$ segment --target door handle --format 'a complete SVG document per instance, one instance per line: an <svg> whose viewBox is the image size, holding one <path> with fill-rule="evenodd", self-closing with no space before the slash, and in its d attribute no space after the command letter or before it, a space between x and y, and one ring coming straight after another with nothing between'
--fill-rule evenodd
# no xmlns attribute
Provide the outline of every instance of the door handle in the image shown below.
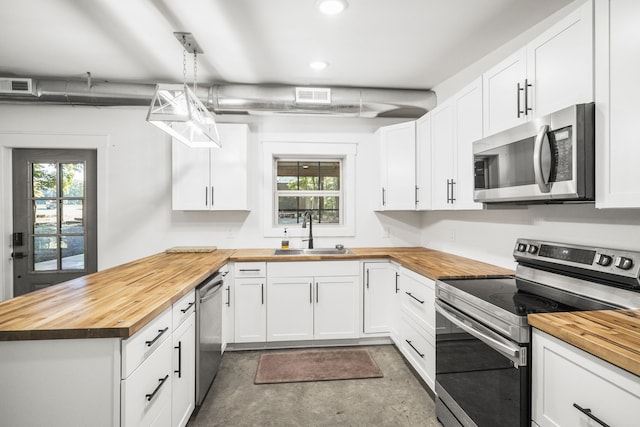
<svg viewBox="0 0 640 427"><path fill-rule="evenodd" d="M25 254L22 252L13 252L11 255L12 258L17 259L21 259L25 258Z"/></svg>
<svg viewBox="0 0 640 427"><path fill-rule="evenodd" d="M549 184L552 162L550 141L548 137L549 125L543 125L540 128L535 140L533 158L533 162L535 181L542 193L550 193L550 182Z"/></svg>

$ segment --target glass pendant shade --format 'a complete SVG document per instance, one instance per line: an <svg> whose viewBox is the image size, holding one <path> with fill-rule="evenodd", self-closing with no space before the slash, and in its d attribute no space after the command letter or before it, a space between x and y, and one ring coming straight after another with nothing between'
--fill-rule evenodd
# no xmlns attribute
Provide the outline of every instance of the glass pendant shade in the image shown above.
<svg viewBox="0 0 640 427"><path fill-rule="evenodd" d="M147 115L147 121L153 124L183 143L191 147L221 147L221 143L213 115L203 104L186 84L158 84Z"/></svg>

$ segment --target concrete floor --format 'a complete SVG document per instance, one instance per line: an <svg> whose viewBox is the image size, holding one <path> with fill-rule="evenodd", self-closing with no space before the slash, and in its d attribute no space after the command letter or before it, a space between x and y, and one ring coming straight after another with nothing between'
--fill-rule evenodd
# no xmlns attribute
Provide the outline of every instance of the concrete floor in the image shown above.
<svg viewBox="0 0 640 427"><path fill-rule="evenodd" d="M436 419L434 401L407 365L398 350L393 345L365 346L383 372L384 378L369 379L258 385L253 384L260 351L241 351L225 353L220 370L199 412L192 417L187 426L192 427L215 426L421 426L428 427L441 425Z"/></svg>

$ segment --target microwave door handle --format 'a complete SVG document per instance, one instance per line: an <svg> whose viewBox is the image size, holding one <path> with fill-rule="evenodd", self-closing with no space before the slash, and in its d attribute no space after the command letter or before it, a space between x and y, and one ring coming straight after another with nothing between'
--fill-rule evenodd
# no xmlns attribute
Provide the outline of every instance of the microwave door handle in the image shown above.
<svg viewBox="0 0 640 427"><path fill-rule="evenodd" d="M435 305L436 311L456 326L483 342L508 358L517 366L526 366L526 355L522 353L520 347L513 345L497 335L493 337L491 331L484 332L482 326L474 320L466 316L463 317L446 308L442 303L436 300Z"/></svg>
<svg viewBox="0 0 640 427"><path fill-rule="evenodd" d="M539 188L540 192L545 193L550 193L550 177L552 160L550 142L548 135L549 129L549 125L542 125L535 139L533 158L533 162L535 181Z"/></svg>

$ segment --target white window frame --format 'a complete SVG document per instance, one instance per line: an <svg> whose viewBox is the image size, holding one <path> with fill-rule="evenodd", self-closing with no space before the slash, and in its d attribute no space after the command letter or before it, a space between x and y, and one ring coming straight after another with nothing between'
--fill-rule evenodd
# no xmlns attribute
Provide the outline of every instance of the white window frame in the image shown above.
<svg viewBox="0 0 640 427"><path fill-rule="evenodd" d="M340 200L342 224L314 224L314 237L340 237L355 236L355 157L357 153L357 145L353 143L342 143L315 141L299 141L293 142L263 141L263 158L264 230L264 237L281 237L286 226L289 237L305 237L306 230L299 227L293 227L289 224L277 225L277 207L276 198L277 194L274 190L277 173L276 168L276 159L300 159L309 160L338 159L342 162L341 202Z"/></svg>

